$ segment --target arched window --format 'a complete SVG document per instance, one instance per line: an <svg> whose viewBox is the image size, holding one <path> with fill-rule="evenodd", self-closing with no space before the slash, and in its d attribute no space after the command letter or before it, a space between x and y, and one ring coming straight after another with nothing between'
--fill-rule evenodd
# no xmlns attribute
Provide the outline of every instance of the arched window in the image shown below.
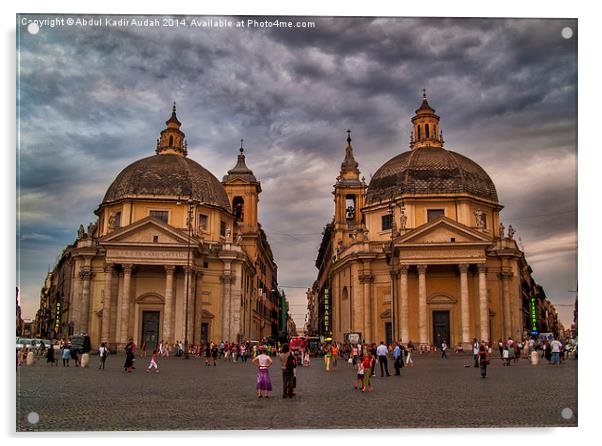
<svg viewBox="0 0 602 446"><path fill-rule="evenodd" d="M421 138L421 127L419 124L417 127L417 139L420 140Z"/></svg>
<svg viewBox="0 0 602 446"><path fill-rule="evenodd" d="M244 200L242 197L238 196L233 199L233 203L232 206L237 220L243 220L244 218Z"/></svg>
<svg viewBox="0 0 602 446"><path fill-rule="evenodd" d="M429 124L427 124L429 123L425 124L425 137L428 138L430 137L429 128Z"/></svg>
<svg viewBox="0 0 602 446"><path fill-rule="evenodd" d="M172 146L173 144L173 136L169 136L169 146Z"/></svg>

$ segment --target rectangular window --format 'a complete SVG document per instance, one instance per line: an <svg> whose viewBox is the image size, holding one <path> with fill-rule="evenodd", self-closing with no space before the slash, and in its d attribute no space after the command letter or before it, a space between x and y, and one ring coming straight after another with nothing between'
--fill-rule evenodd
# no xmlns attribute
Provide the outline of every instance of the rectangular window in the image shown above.
<svg viewBox="0 0 602 446"><path fill-rule="evenodd" d="M200 214L199 217L199 230L202 231L207 231L208 229L208 216L203 214Z"/></svg>
<svg viewBox="0 0 602 446"><path fill-rule="evenodd" d="M431 209L427 210L427 221L430 222L436 219L445 215L444 210L445 209Z"/></svg>
<svg viewBox="0 0 602 446"><path fill-rule="evenodd" d="M388 230L392 228L393 219L393 215L391 214L386 214L381 217L381 230Z"/></svg>
<svg viewBox="0 0 602 446"><path fill-rule="evenodd" d="M483 212L481 215L482 227L483 229L487 229L487 215Z"/></svg>
<svg viewBox="0 0 602 446"><path fill-rule="evenodd" d="M170 212L166 211L151 210L150 212L149 210L149 216L157 219L161 221L166 224L168 223L168 217L169 213Z"/></svg>
<svg viewBox="0 0 602 446"><path fill-rule="evenodd" d="M223 237L227 236L226 235L226 222L222 221L220 223L220 235Z"/></svg>
<svg viewBox="0 0 602 446"><path fill-rule="evenodd" d="M117 228L121 227L121 212L117 212L115 215L115 227Z"/></svg>

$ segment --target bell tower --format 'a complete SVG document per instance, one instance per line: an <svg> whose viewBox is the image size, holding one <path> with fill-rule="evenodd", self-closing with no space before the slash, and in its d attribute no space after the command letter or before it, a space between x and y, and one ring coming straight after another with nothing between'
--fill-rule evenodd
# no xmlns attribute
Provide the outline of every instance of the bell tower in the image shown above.
<svg viewBox="0 0 602 446"><path fill-rule="evenodd" d="M160 138L157 140L156 153L160 155L169 154L173 154L183 156L187 156L187 143L185 139L185 134L180 130L181 124L176 115L176 104L174 101L171 117L166 122L166 128L161 131Z"/></svg>
<svg viewBox="0 0 602 446"><path fill-rule="evenodd" d="M352 236L356 230L364 224L361 209L364 207L365 197L367 186L363 177L360 181L360 173L357 162L354 157L351 143L350 130L347 130L348 135L347 140L347 145L345 149L345 157L341 165L340 173L334 186L335 215L334 220L335 228L335 244L345 246L350 245L353 240Z"/></svg>
<svg viewBox="0 0 602 446"><path fill-rule="evenodd" d="M260 183L246 164L242 138L236 165L224 176L222 182L227 194L237 221L237 226L243 234L258 231L258 204L261 187Z"/></svg>
<svg viewBox="0 0 602 446"><path fill-rule="evenodd" d="M435 110L428 103L425 89L423 89L423 98L421 106L415 112L415 116L411 118L413 129L410 140L410 149L427 148L432 147L439 148L443 148L444 141L442 132L439 127L439 122L440 118L435 114Z"/></svg>

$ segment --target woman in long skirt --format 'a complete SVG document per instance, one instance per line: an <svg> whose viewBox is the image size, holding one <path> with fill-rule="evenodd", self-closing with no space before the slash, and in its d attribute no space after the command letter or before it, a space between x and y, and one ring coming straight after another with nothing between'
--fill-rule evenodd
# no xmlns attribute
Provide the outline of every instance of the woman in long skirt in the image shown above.
<svg viewBox="0 0 602 446"><path fill-rule="evenodd" d="M134 361L134 346L133 339L130 339L128 343L125 348L126 355L126 359L124 365L124 371L131 373L133 367Z"/></svg>
<svg viewBox="0 0 602 446"><path fill-rule="evenodd" d="M258 356L253 359L252 363L258 367L257 380L257 397L262 399L262 389L263 391L263 395L265 398L269 398L268 392L272 390L272 386L268 369L272 364L272 360L269 356L265 354L265 349L266 348L262 347Z"/></svg>
<svg viewBox="0 0 602 446"><path fill-rule="evenodd" d="M482 378L486 378L486 370L490 360L489 361L488 353L484 345L482 343L479 347L479 348L477 356L481 374Z"/></svg>

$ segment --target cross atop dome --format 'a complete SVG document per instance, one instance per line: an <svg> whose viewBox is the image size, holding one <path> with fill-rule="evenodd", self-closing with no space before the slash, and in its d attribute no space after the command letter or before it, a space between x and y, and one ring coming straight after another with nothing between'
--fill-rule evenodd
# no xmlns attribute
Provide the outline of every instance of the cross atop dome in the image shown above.
<svg viewBox="0 0 602 446"><path fill-rule="evenodd" d="M181 124L176 115L176 102L174 101L170 118L166 122L166 128L161 131L160 137L157 141L156 154L167 154L185 156L187 155L187 143L185 139L185 134L180 130Z"/></svg>

